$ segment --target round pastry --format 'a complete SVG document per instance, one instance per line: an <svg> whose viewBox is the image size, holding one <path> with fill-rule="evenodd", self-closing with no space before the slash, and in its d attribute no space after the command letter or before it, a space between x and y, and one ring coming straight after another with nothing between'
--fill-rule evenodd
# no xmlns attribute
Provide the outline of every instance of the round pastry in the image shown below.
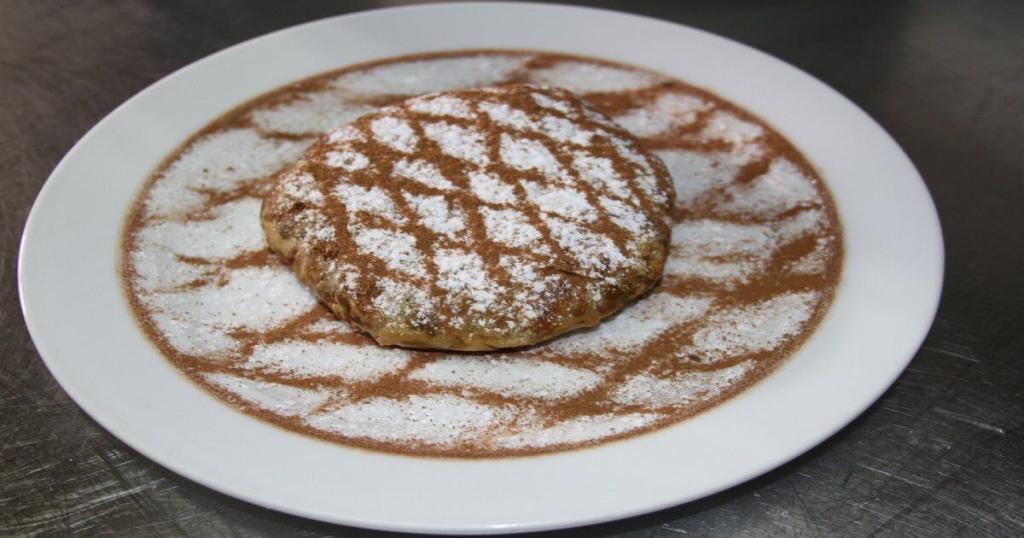
<svg viewBox="0 0 1024 538"><path fill-rule="evenodd" d="M593 326L651 287L661 275L669 240L669 214L674 195L670 178L660 160L640 148L635 138L566 90L525 85L515 85L424 95L367 114L319 139L294 166L281 173L263 201L261 221L271 247L292 262L295 272L333 312L365 330L381 344L456 350L487 350L535 344L578 327Z"/></svg>

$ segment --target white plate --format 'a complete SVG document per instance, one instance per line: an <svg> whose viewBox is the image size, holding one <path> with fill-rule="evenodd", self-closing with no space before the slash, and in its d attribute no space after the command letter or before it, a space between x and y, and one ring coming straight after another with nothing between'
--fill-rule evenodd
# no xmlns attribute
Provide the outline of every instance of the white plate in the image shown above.
<svg viewBox="0 0 1024 538"><path fill-rule="evenodd" d="M788 65L745 46L694 29L650 19L604 11L558 6L506 4L457 4L382 10L324 20L281 31L232 47L174 73L129 100L93 128L57 166L36 201L24 233L18 274L26 321L42 358L71 397L108 430L151 459L206 486L266 507L326 521L383 529L461 533L540 530L612 520L687 502L750 479L796 457L843 427L881 395L907 365L931 324L939 298L943 264L942 239L934 207L918 173L894 141L862 111L822 83ZM846 260L841 284L830 312L805 346L776 373L734 399L677 426L595 448L533 457L481 460L411 458L348 448L293 434L248 417L216 400L184 377L146 341L134 321L121 290L116 268L119 231L130 201L153 166L188 135L234 105L290 81L344 65L395 55L463 48L527 48L590 55L660 71L713 91L771 122L818 167L834 195L845 230Z"/></svg>

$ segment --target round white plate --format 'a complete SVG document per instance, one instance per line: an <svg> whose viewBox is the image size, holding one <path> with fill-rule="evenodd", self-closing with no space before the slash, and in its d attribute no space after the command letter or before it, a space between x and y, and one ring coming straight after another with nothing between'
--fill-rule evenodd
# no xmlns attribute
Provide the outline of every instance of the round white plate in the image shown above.
<svg viewBox="0 0 1024 538"><path fill-rule="evenodd" d="M57 166L36 201L24 233L19 270L21 298L27 323L42 358L71 397L109 431L151 459L206 486L266 507L326 521L383 529L458 533L526 531L587 524L630 516L693 500L750 479L796 457L843 427L880 396L907 365L931 324L939 298L943 265L942 239L934 206L918 173L894 141L862 111L822 83L784 63L743 45L680 25L611 12L559 6L507 4L446 4L368 12L297 26L232 47L174 73L127 101L92 129ZM137 327L120 288L116 265L120 228L131 199L154 166L192 132L236 104L285 83L340 66L395 55L463 48L541 49L594 56L653 69L706 88L746 108L773 124L817 166L833 192L845 230L846 265L833 307L808 343L775 374L725 404L673 427L595 448L532 457L479 460L413 458L353 449L290 433L249 417L216 400L177 372L148 342Z"/></svg>

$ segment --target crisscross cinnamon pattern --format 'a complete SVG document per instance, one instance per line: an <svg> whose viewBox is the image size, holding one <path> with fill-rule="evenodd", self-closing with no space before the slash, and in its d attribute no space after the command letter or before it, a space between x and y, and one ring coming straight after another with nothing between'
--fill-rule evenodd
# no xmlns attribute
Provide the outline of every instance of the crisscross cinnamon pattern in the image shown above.
<svg viewBox="0 0 1024 538"><path fill-rule="evenodd" d="M581 325L591 325L652 285L660 273L668 238L668 214L673 198L672 185L661 162L638 149L633 137L567 91L526 85L426 95L382 109L328 134L285 174L265 202L264 221L296 246L283 252L297 258L301 276L336 311L359 324L381 342L473 350L530 344Z"/></svg>

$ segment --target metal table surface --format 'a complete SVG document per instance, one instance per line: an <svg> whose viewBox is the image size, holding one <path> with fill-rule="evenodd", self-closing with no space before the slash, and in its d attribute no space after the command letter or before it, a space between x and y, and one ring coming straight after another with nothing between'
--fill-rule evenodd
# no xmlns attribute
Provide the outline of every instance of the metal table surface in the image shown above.
<svg viewBox="0 0 1024 538"><path fill-rule="evenodd" d="M775 535L1024 535L1024 287L1021 283L1024 254L1024 24L1024 4L1017 2L891 2L791 3L634 2L616 7L692 25L747 43L802 68L845 94L885 126L919 167L937 203L944 229L947 258L946 284L938 317L923 347L897 383L861 417L819 447L771 473L709 498L641 517L568 532L580 536ZM125 99L181 66L250 37L309 20L392 3L388 2L71 2L6 0L0 4L0 359L0 535L172 535L363 536L367 531L323 524L262 509L209 490L156 465L108 434L71 402L45 368L26 333L17 298L16 259L19 236L34 197L59 159L89 128Z"/></svg>

